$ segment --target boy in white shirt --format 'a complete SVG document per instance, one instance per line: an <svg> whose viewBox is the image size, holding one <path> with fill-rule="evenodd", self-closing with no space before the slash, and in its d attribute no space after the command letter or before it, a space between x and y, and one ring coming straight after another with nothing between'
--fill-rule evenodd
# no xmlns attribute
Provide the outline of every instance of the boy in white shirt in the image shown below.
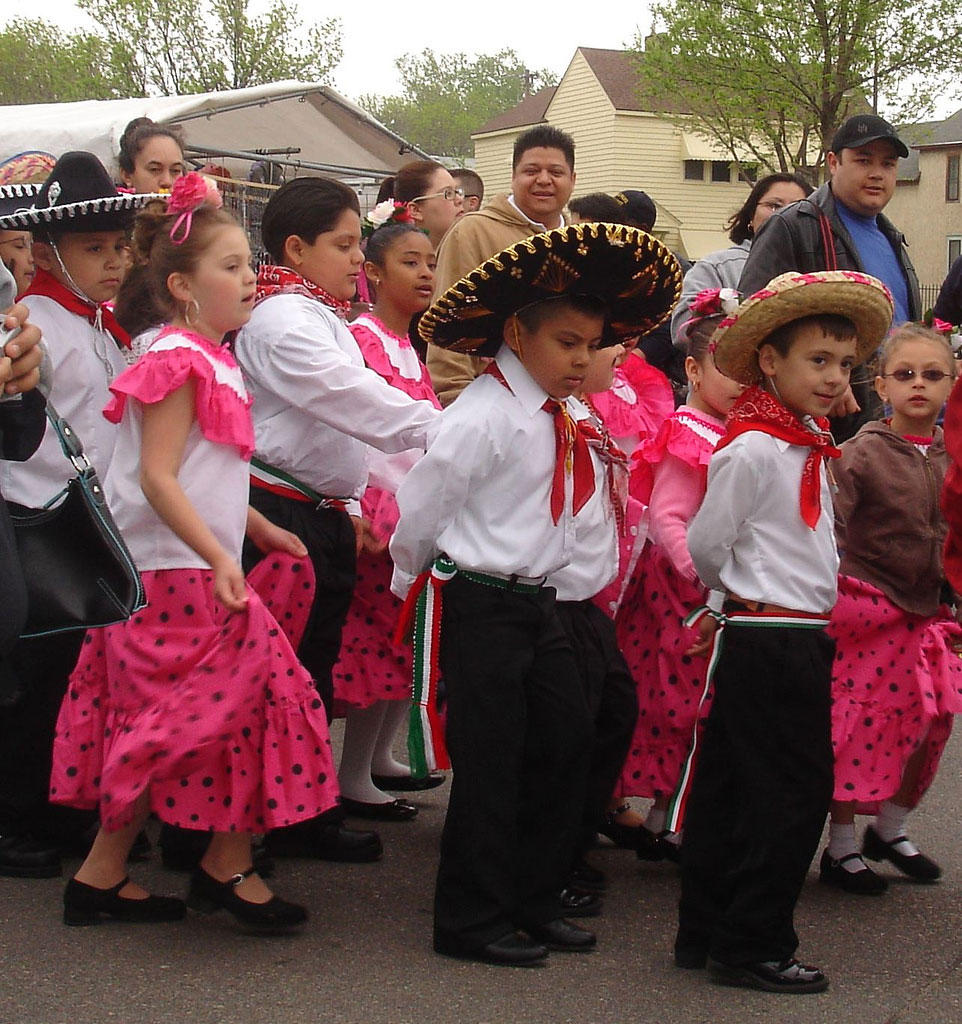
<svg viewBox="0 0 962 1024"><path fill-rule="evenodd" d="M700 579L726 596L721 616L703 615L699 626L705 650L716 626L711 674L714 696L686 809L676 965L691 968L704 966L707 958L719 982L785 993L818 992L829 986L823 972L795 961L794 908L822 829L833 787L829 683L835 644L823 633L836 598L837 564L828 460L838 455L824 418L847 387L851 370L874 352L891 323L892 299L884 285L866 274L837 272L781 275L720 323L712 342L720 371L749 386L729 413L728 430L711 459L706 496L688 531L688 545Z"/></svg>
<svg viewBox="0 0 962 1024"><path fill-rule="evenodd" d="M420 331L427 342L496 358L443 414L437 437L397 491L401 518L390 545L396 568L392 590L404 598L417 578L423 600L415 636L435 639L440 625L439 664L447 695L445 736L437 728L432 694L427 700L428 737L440 753L446 740L454 771L435 896L434 948L438 953L518 966L541 962L549 948L583 952L595 946L595 935L562 919L559 899L578 836L592 726L573 652L555 612L555 590L544 585L547 577L571 562L576 544L576 518L595 493L597 453L580 424L588 409L569 398L583 381L595 350L624 336L643 332L661 319L677 285L677 263L657 241L633 228L591 224L563 228L525 240L496 255L446 292L421 320ZM444 581L440 622L423 619Z"/></svg>

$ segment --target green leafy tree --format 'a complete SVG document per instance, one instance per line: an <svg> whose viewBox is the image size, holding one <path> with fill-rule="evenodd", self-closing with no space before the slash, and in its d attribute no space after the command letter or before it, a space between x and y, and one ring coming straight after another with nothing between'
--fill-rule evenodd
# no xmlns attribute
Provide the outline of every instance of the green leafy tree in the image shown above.
<svg viewBox="0 0 962 1024"><path fill-rule="evenodd" d="M936 98L957 91L962 59L962 6L952 0L707 0L658 0L651 6L657 33L637 42L640 93L660 105L670 119L721 145L737 161L739 156L772 171L807 167L816 179L835 128L851 113L875 109L899 123L918 122L930 115Z"/></svg>
<svg viewBox="0 0 962 1024"><path fill-rule="evenodd" d="M110 65L104 54L102 40L90 33L80 32L68 33L46 21L21 18L8 22L0 31L0 104L18 104L118 98L127 94L127 76Z"/></svg>
<svg viewBox="0 0 962 1024"><path fill-rule="evenodd" d="M505 49L493 55L469 56L463 53L437 54L430 48L419 53L403 55L394 62L401 75L402 94L394 96L364 95L357 102L391 129L427 152L462 159L473 152L470 135L493 116L516 105L524 96L557 81L549 70L530 71L512 49Z"/></svg>
<svg viewBox="0 0 962 1024"><path fill-rule="evenodd" d="M97 21L112 67L126 69L132 94L175 94L242 88L290 78L326 83L342 55L340 22L333 18L304 25L292 1L274 0L264 14L251 16L247 0L80 0L77 4Z"/></svg>

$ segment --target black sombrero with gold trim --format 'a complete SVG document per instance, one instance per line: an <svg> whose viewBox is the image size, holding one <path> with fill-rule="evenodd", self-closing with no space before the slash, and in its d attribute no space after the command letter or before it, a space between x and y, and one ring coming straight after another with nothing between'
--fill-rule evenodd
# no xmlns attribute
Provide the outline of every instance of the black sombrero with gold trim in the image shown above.
<svg viewBox="0 0 962 1024"><path fill-rule="evenodd" d="M663 323L680 297L682 274L677 259L659 240L639 229L608 223L583 223L528 237L497 253L444 292L420 319L418 330L423 340L449 350L492 356L500 346L506 318L535 303L565 295L593 296L608 306L604 344L612 344L624 338L644 335Z"/></svg>

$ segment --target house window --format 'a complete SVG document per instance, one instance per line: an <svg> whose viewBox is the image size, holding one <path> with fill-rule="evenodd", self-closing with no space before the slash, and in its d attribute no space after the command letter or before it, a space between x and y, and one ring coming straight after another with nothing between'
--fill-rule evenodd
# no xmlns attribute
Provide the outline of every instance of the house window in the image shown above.
<svg viewBox="0 0 962 1024"><path fill-rule="evenodd" d="M711 161L711 181L717 183L729 183L731 178L731 163L728 161Z"/></svg>
<svg viewBox="0 0 962 1024"><path fill-rule="evenodd" d="M684 161L684 176L685 180L694 181L704 181L704 161L700 160L693 160L689 159Z"/></svg>
<svg viewBox="0 0 962 1024"><path fill-rule="evenodd" d="M962 253L962 237L955 236L947 238L947 269L951 267L955 261Z"/></svg>
<svg viewBox="0 0 962 1024"><path fill-rule="evenodd" d="M946 181L946 202L958 202L960 198L960 154L951 154L947 156Z"/></svg>
<svg viewBox="0 0 962 1024"><path fill-rule="evenodd" d="M758 177L758 165L753 163L743 163L739 165L738 180L754 185Z"/></svg>

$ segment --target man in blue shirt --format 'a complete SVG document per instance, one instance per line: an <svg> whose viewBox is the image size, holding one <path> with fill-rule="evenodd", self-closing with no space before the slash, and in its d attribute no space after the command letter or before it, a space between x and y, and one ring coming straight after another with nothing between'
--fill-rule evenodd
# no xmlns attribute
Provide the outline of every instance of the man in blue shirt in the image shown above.
<svg viewBox="0 0 962 1024"><path fill-rule="evenodd" d="M808 272L834 269L863 271L879 278L891 289L895 302L895 324L921 318L921 305L917 276L909 258L904 237L882 212L895 191L898 158L908 156L908 149L888 122L873 113L851 116L836 132L826 159L832 178L806 199L785 207L767 220L756 234L738 286L745 297L764 287L774 276L791 271ZM853 376L852 391L862 411L832 420L837 441L848 439L868 419L876 418L882 412L868 377L860 381Z"/></svg>

